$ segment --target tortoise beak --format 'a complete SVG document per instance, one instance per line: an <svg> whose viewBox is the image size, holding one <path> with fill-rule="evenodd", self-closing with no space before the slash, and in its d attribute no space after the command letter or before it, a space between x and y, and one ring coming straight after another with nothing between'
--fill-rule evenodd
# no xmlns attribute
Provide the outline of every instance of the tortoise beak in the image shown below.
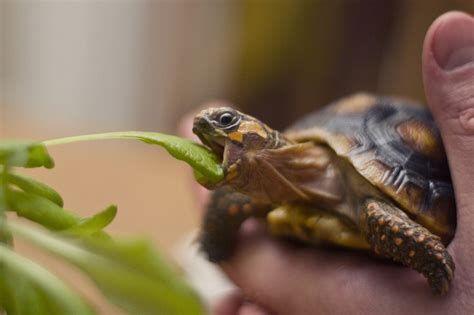
<svg viewBox="0 0 474 315"><path fill-rule="evenodd" d="M225 144L225 138L221 137L217 137L209 138L208 136L204 135L203 137L200 137L201 141L207 146L217 155L222 159L223 159Z"/></svg>
<svg viewBox="0 0 474 315"><path fill-rule="evenodd" d="M194 120L192 132L197 135L203 144L207 146L215 153L222 158L224 150L225 142L227 137L223 132L215 128L214 126L205 116L197 115Z"/></svg>

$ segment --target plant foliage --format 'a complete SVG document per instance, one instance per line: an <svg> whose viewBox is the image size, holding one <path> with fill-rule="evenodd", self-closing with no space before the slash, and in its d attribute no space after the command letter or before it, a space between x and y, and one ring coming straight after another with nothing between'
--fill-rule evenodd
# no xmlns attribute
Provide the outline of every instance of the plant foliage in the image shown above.
<svg viewBox="0 0 474 315"><path fill-rule="evenodd" d="M121 239L112 237L103 230L117 215L117 207L112 205L88 218L81 218L72 211L64 208L63 200L59 193L47 185L32 178L14 173L16 168L42 167L53 168L54 162L47 150L46 146L73 142L106 139L134 139L164 147L174 158L185 161L194 169L197 179L202 183L217 183L223 179L223 173L217 157L206 148L189 140L169 135L147 132L116 132L102 134L72 137L47 141L43 143L8 141L0 142L0 314L3 309L8 315L97 314L96 308L66 283L44 267L16 252L13 245L13 238L20 238L73 265L90 278L109 301L130 314L204 314L204 309L198 297L187 285L177 270L163 259L148 241L141 239ZM7 210L40 226L7 221Z"/></svg>

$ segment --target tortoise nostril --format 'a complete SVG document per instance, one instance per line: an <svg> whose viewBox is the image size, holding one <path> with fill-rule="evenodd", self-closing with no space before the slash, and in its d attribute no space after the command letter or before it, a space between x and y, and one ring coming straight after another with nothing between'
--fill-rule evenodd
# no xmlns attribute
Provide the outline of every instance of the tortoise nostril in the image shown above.
<svg viewBox="0 0 474 315"><path fill-rule="evenodd" d="M206 120L202 117L196 117L194 120L193 127L193 131L195 134L197 130L198 131L202 130L207 127L208 124Z"/></svg>
<svg viewBox="0 0 474 315"><path fill-rule="evenodd" d="M208 134L214 134L215 132L214 127L210 121L205 117L196 117L193 125L192 132L198 136L202 141L202 136Z"/></svg>

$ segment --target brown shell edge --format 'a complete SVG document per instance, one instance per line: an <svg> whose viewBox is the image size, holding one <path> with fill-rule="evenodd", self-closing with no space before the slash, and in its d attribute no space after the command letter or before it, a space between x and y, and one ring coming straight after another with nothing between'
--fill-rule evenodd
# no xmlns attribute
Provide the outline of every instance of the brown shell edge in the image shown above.
<svg viewBox="0 0 474 315"><path fill-rule="evenodd" d="M453 236L454 232L447 223L449 219L446 214L451 210L445 208L450 206L450 202L445 198L440 198L428 213L428 215L422 215L420 209L423 193L422 188L416 186L409 183L397 190L392 186L384 184L384 176L390 172L390 167L378 159L373 159L374 151L367 151L362 154L350 155L351 151L357 148L358 144L356 140L344 134L333 133L320 127L314 127L305 130L291 131L286 131L285 136L294 141L299 142L312 141L318 143L326 144L330 147L340 156L345 158L354 166L355 170L365 178L372 184L390 197L403 209L418 222L429 229L434 233L440 236L447 243ZM330 109L333 114L360 113L368 110L377 104L377 97L366 93L359 93L345 98L344 98L332 105ZM439 156L439 151L432 155Z"/></svg>

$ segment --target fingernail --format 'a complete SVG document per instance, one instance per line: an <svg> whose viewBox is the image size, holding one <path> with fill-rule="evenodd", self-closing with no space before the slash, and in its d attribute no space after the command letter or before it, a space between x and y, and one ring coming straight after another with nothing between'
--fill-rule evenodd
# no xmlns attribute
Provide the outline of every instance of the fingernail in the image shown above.
<svg viewBox="0 0 474 315"><path fill-rule="evenodd" d="M434 56L439 66L445 70L454 70L474 61L474 18L467 14L459 12L454 12L446 15L445 19L441 21L435 33L432 47Z"/></svg>

